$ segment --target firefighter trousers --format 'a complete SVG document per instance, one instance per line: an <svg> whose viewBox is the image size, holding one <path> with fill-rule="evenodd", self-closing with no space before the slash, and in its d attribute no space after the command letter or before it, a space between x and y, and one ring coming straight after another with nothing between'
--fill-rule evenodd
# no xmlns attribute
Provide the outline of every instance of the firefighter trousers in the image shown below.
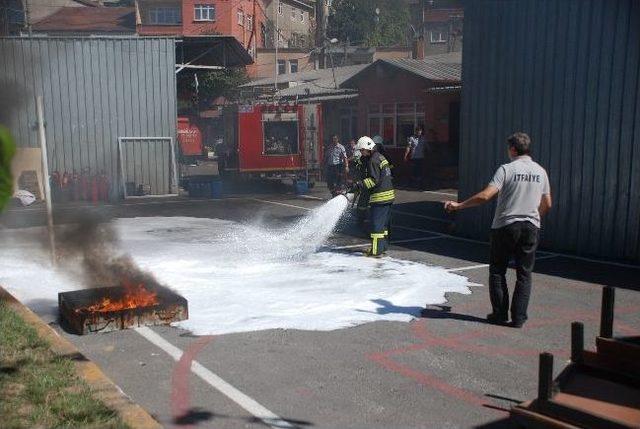
<svg viewBox="0 0 640 429"><path fill-rule="evenodd" d="M370 209L370 219L372 246L370 252L371 256L377 256L385 253L388 248L389 234L389 228L392 204L371 204Z"/></svg>

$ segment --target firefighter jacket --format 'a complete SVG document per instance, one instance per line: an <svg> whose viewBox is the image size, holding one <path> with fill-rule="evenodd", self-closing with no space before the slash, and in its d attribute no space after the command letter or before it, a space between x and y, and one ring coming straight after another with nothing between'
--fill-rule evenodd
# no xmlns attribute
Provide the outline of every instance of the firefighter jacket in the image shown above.
<svg viewBox="0 0 640 429"><path fill-rule="evenodd" d="M369 201L370 204L389 204L393 203L395 196L392 179L390 164L388 160L383 155L376 151L365 161L367 168L367 174L362 183L364 188L368 190L370 196Z"/></svg>
<svg viewBox="0 0 640 429"><path fill-rule="evenodd" d="M367 159L363 157L354 160L354 168L352 173L354 178L354 181L362 183L365 178L368 177L367 168ZM357 193L357 210L362 213L358 215L363 217L366 213L366 211L369 207L369 192L364 185L359 188L359 190Z"/></svg>

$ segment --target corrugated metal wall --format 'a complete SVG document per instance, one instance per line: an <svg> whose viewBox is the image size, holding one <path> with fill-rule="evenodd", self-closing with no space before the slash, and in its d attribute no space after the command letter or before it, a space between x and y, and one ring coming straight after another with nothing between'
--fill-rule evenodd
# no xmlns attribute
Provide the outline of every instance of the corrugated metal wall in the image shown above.
<svg viewBox="0 0 640 429"><path fill-rule="evenodd" d="M487 184L498 165L507 161L505 139L512 132L521 130L530 134L534 143L533 155L550 173L555 206L542 228L545 247L560 251L640 262L640 0L472 0L465 3L462 121L460 153L460 198L466 198ZM464 235L486 238L492 215L492 206L481 210L475 209L459 215L458 230Z"/></svg>
<svg viewBox="0 0 640 429"><path fill-rule="evenodd" d="M43 95L47 141L49 149L49 167L51 171L80 171L87 168L94 174L104 170L115 184L118 180L118 137L176 137L176 125L175 45L173 39L165 38L0 38L0 82L21 90L20 98L23 102L16 100L7 123L19 146L38 147L37 134L33 127L36 120L34 95Z"/></svg>

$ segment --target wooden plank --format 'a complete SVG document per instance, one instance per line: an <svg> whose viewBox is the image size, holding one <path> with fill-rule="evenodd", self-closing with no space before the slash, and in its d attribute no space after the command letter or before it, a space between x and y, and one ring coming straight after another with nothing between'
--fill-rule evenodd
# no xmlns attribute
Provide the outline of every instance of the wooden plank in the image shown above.
<svg viewBox="0 0 640 429"><path fill-rule="evenodd" d="M516 422L524 427L532 429L579 429L578 427L558 420L537 412L530 408L531 406L531 401L518 405L512 408L510 414L515 421Z"/></svg>

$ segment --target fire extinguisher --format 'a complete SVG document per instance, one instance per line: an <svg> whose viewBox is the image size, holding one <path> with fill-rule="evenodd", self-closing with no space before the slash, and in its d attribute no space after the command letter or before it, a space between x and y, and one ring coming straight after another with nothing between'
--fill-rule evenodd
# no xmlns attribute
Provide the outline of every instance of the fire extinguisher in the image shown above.
<svg viewBox="0 0 640 429"><path fill-rule="evenodd" d="M86 202L89 198L90 192L90 177L88 168L83 168L81 172L79 180L80 186L80 199Z"/></svg>
<svg viewBox="0 0 640 429"><path fill-rule="evenodd" d="M60 173L57 171L53 171L51 174L50 180L50 184L52 196L53 201L58 201L60 200L61 192Z"/></svg>
<svg viewBox="0 0 640 429"><path fill-rule="evenodd" d="M104 170L102 170L100 174L99 181L99 200L106 202L108 201L109 197L109 181L107 176Z"/></svg>
<svg viewBox="0 0 640 429"><path fill-rule="evenodd" d="M99 185L98 187L99 176L97 175L92 175L94 176L90 176L91 183L90 187L91 197L91 202L95 204L98 202L99 192Z"/></svg>
<svg viewBox="0 0 640 429"><path fill-rule="evenodd" d="M79 176L76 170L73 170L71 181L71 193L73 201L78 201L80 198Z"/></svg>
<svg viewBox="0 0 640 429"><path fill-rule="evenodd" d="M62 198L65 202L70 200L70 175L69 173L65 171L62 176L61 182Z"/></svg>

